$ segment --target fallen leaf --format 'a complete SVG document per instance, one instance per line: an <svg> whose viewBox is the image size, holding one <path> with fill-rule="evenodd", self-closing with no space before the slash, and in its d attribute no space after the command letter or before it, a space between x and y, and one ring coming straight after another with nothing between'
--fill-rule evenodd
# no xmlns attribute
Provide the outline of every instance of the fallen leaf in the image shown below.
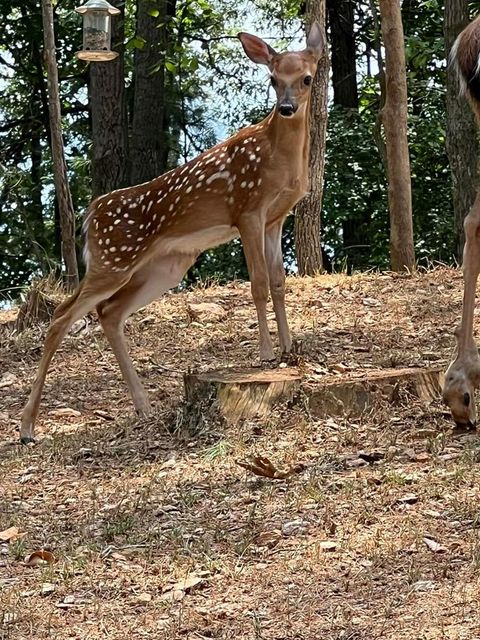
<svg viewBox="0 0 480 640"><path fill-rule="evenodd" d="M18 527L12 526L0 532L0 540L4 542L8 542L13 540L18 537L19 531Z"/></svg>
<svg viewBox="0 0 480 640"><path fill-rule="evenodd" d="M167 585L163 590L162 599L174 602L182 600L187 592L204 582L204 578L194 574L192 574L172 585Z"/></svg>
<svg viewBox="0 0 480 640"><path fill-rule="evenodd" d="M264 531L259 534L256 539L255 542L258 547L263 547L272 548L278 543L281 538L281 531L277 529L274 529L270 531Z"/></svg>
<svg viewBox="0 0 480 640"><path fill-rule="evenodd" d="M66 408L62 408L51 410L48 413L49 416L56 417L79 417L83 414L79 411L69 407L64 407Z"/></svg>
<svg viewBox="0 0 480 640"><path fill-rule="evenodd" d="M31 566L36 566L45 564L49 564L55 562L55 556L51 552L44 550L36 550L26 557L24 561L26 565Z"/></svg>
<svg viewBox="0 0 480 640"><path fill-rule="evenodd" d="M444 553L448 551L448 549L444 546L437 542L433 539L428 537L424 537L423 540L424 542L431 551L435 553Z"/></svg>
<svg viewBox="0 0 480 640"><path fill-rule="evenodd" d="M173 588L175 590L179 590L187 592L196 586L204 582L204 578L198 576L193 574L186 578L176 583Z"/></svg>
<svg viewBox="0 0 480 640"><path fill-rule="evenodd" d="M253 456L250 461L237 460L236 463L243 468L244 468L259 476L275 479L285 479L295 473L301 472L306 467L301 463L284 470L277 469L269 459L263 456Z"/></svg>

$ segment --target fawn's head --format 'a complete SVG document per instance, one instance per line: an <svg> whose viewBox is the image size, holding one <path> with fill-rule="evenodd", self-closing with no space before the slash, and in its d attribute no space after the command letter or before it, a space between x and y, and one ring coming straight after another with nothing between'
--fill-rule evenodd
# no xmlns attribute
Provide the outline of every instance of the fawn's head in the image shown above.
<svg viewBox="0 0 480 640"><path fill-rule="evenodd" d="M271 83L276 92L277 100L276 109L282 117L292 117L302 105L307 104L318 62L323 53L325 45L325 39L324 34L318 23L314 21L308 37L306 49L296 52L277 53L272 47L256 36L243 32L238 34L246 54L253 62L266 65L271 73Z"/></svg>

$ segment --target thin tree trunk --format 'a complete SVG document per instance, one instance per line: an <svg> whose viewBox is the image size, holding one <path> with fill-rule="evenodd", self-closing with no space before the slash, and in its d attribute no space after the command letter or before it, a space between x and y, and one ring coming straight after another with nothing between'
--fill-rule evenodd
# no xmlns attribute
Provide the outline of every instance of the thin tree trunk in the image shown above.
<svg viewBox="0 0 480 640"><path fill-rule="evenodd" d="M385 51L386 102L381 115L385 133L387 152L388 180L389 185L388 194L390 217L390 248L391 266L394 271L414 270L415 264L413 233L410 167L407 132L407 90L403 28L399 0L380 0L381 26Z"/></svg>
<svg viewBox="0 0 480 640"><path fill-rule="evenodd" d="M330 29L333 99L334 105L340 105L346 108L358 109L358 93L356 69L356 52L354 30L354 0L327 0L328 19Z"/></svg>
<svg viewBox="0 0 480 640"><path fill-rule="evenodd" d="M298 204L295 209L295 249L297 266L299 275L313 275L321 271L323 266L321 244L321 217L325 160L325 145L327 118L328 68L328 54L326 49L319 63L317 73L312 86L310 130L310 161L309 165L310 183L310 191ZM326 7L325 0L307 0L305 16L308 29L315 19L324 30Z"/></svg>
<svg viewBox="0 0 480 640"><path fill-rule="evenodd" d="M59 205L62 240L62 255L66 271L65 278L66 289L71 290L78 285L78 270L75 246L75 217L72 198L69 186L62 134L60 104L58 82L58 74L55 51L53 10L51 0L42 0L42 10L45 50L47 69L50 120L55 189Z"/></svg>
<svg viewBox="0 0 480 640"><path fill-rule="evenodd" d="M122 14L112 17L112 48L120 53L116 59L106 62L95 62L90 64L89 100L92 132L93 153L92 172L92 192L94 197L131 184L128 144L128 127L124 75L124 20L122 0L109 0L112 5L122 10ZM149 123L154 128L155 123Z"/></svg>
<svg viewBox="0 0 480 640"><path fill-rule="evenodd" d="M463 222L475 199L477 180L478 145L476 133L476 125L473 113L460 87L457 73L454 67L449 65L447 69L446 122L446 146L452 177L455 248L456 257L460 262L463 254L464 237ZM445 51L448 58L452 46L457 36L469 22L468 0L445 0L444 25Z"/></svg>

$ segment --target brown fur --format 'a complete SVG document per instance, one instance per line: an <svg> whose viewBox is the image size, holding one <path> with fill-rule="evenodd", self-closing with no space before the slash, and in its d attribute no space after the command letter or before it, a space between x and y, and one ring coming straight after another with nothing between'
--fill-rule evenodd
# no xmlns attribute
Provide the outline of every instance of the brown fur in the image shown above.
<svg viewBox="0 0 480 640"><path fill-rule="evenodd" d="M480 67L479 63L480 49L480 15L462 31L458 37L452 49L452 62L456 65L460 75L465 83L466 87L466 91L476 115L480 120Z"/></svg>

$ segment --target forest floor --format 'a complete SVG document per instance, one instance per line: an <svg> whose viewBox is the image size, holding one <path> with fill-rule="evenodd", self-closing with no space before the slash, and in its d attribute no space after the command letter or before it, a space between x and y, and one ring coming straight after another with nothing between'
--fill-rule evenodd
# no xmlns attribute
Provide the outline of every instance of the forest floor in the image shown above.
<svg viewBox="0 0 480 640"><path fill-rule="evenodd" d="M244 640L480 640L480 436L456 431L439 399L428 405L404 392L395 405L380 404L358 418L313 418L305 402L276 408L267 418L229 426L210 408L195 421L183 410L182 372L256 363L257 353L256 319L247 284L235 283L225 287L211 286L168 296L133 315L126 327L135 363L157 408L153 418L136 419L114 358L95 318L78 323L63 343L50 369L38 423L36 446L22 447L17 443L19 419L38 361L46 326L40 324L18 335L10 328L16 311L0 312L0 639L177 640L227 639ZM461 311L462 281L460 272L441 268L409 277L373 274L287 279L288 314L294 337L303 344L301 368L306 379L385 367L446 367L454 350L453 330ZM266 456L278 467L302 464L286 481L258 477L237 463L253 455ZM56 561L33 566L28 554L43 549L53 553ZM205 316L192 305L208 302L218 305Z"/></svg>

